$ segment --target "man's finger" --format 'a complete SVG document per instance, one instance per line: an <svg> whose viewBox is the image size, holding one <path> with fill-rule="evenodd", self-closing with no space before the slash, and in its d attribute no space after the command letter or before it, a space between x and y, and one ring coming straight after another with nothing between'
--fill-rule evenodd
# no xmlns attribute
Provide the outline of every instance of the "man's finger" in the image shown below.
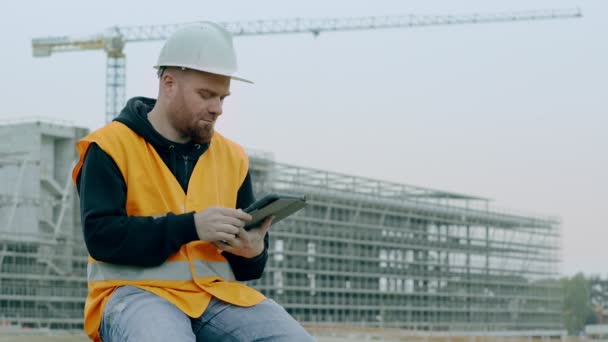
<svg viewBox="0 0 608 342"><path fill-rule="evenodd" d="M236 212L237 218L246 222L248 222L252 220L252 216L249 214L240 209L239 208Z"/></svg>
<svg viewBox="0 0 608 342"><path fill-rule="evenodd" d="M236 234L230 234L223 232L216 232L218 239L229 243L236 239Z"/></svg>
<svg viewBox="0 0 608 342"><path fill-rule="evenodd" d="M245 226L245 222L243 220L230 216L223 216L222 219L222 223L227 224L234 226L238 228L241 228Z"/></svg>
<svg viewBox="0 0 608 342"><path fill-rule="evenodd" d="M253 229L254 230L256 230L263 236L267 233L271 225L274 218L274 216L270 216L266 218L261 225Z"/></svg>
<svg viewBox="0 0 608 342"><path fill-rule="evenodd" d="M267 218L266 218L264 222L262 227L264 228L264 232L267 232L270 227L272 224L275 218L275 216L271 216Z"/></svg>
<svg viewBox="0 0 608 342"><path fill-rule="evenodd" d="M224 251L230 251L234 249L228 242L220 240L212 242L212 244L217 248Z"/></svg>
<svg viewBox="0 0 608 342"><path fill-rule="evenodd" d="M251 215L250 215L246 213L240 209L226 208L220 208L220 213L226 216L232 217L248 222L252 219Z"/></svg>
<svg viewBox="0 0 608 342"><path fill-rule="evenodd" d="M228 234L235 235L239 233L239 227L236 227L230 224L219 224L221 225L217 225L216 232L219 233L224 233Z"/></svg>

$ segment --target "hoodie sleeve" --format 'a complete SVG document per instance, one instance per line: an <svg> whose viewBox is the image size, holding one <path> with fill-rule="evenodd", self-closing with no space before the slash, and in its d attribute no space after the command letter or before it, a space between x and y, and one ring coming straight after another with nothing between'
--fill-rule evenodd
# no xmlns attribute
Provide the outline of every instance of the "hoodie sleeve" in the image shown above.
<svg viewBox="0 0 608 342"><path fill-rule="evenodd" d="M150 267L162 264L169 256L177 251L184 244L198 239L194 223L193 213L189 213L177 215L171 214L161 217L146 217L128 216L125 209L126 199L126 185L121 173L112 159L94 143L89 148L81 172L77 181L77 185L80 196L81 218L83 226L83 235L89 254L97 260L115 264Z"/></svg>

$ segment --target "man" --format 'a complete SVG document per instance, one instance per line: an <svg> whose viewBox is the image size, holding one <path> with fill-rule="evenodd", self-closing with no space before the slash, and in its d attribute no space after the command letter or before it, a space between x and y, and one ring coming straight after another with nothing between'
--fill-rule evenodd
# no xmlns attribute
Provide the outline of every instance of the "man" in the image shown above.
<svg viewBox="0 0 608 342"><path fill-rule="evenodd" d="M254 201L247 156L241 147L214 131L214 124L222 112L223 101L229 95L230 79L245 80L236 76L236 57L229 32L212 22L177 30L164 45L157 64L159 79L158 99L132 98L114 121L79 141L77 147L81 157L72 174L79 191L85 243L89 252L88 277L89 292L85 305L85 331L94 341L309 341L313 338L276 303L250 287L236 282L260 278L267 260L268 232L272 218L267 219L260 227L247 231L242 228L252 217L241 210Z"/></svg>

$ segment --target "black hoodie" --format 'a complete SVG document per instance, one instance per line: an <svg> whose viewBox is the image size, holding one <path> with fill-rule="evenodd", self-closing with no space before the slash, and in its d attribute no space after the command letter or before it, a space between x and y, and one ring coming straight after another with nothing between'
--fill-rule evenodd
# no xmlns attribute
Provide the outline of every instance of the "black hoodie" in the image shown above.
<svg viewBox="0 0 608 342"><path fill-rule="evenodd" d="M80 196L81 214L84 238L89 254L97 260L109 263L147 267L160 265L172 254L178 251L183 244L198 240L193 213L188 213L175 215L170 213L163 217L142 217L128 216L125 208L127 186L117 166L109 155L93 143L87 152L83 166L77 181L77 185ZM155 130L146 117L157 101L147 98L137 97L128 101L126 106L115 120L122 123L141 136L152 145L186 192L188 182L198 159L207 149L210 144L176 143L166 139ZM230 264L237 280L243 281L260 278L267 260L268 236L266 234L264 251L259 256L249 259L223 252ZM237 194L237 208L245 208L255 201L251 180L249 172Z"/></svg>

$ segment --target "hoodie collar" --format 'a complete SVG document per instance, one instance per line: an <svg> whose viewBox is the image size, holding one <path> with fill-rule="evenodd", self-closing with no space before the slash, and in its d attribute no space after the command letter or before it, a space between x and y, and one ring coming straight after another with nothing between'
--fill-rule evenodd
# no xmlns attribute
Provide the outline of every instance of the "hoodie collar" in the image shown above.
<svg viewBox="0 0 608 342"><path fill-rule="evenodd" d="M140 97L136 97L129 100L120 114L114 121L121 122L150 143L165 162L174 175L176 171L177 158L181 158L185 160L190 160L195 163L198 159L208 148L210 144L198 144L193 142L183 143L174 142L166 138L156 131L148 119L148 114L156 104L156 100L150 98Z"/></svg>
<svg viewBox="0 0 608 342"><path fill-rule="evenodd" d="M148 119L148 114L153 108L156 103L155 99L143 97L136 97L129 100L120 114L115 120L124 124L151 144L158 150L169 150L179 154L191 157L202 154L200 150L206 150L209 144L198 144L193 142L181 143L174 142L166 138L156 131Z"/></svg>

